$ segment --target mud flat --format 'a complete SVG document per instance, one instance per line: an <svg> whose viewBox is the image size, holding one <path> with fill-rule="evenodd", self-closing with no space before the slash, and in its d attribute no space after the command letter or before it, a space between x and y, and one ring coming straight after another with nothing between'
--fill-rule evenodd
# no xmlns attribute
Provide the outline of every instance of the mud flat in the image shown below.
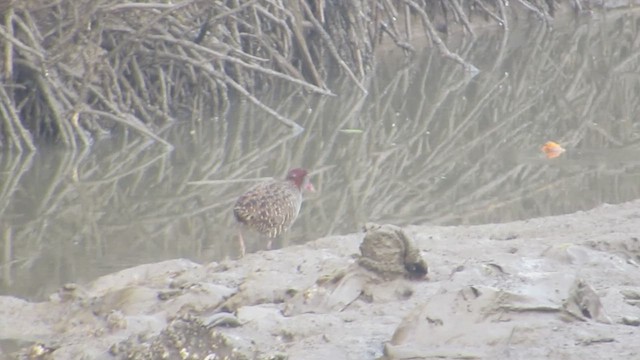
<svg viewBox="0 0 640 360"><path fill-rule="evenodd" d="M367 225L364 233L323 238L299 246L248 255L241 260L202 264L180 259L134 267L99 278L90 284L67 284L45 302L34 303L13 297L0 297L0 357L35 359L331 359L640 359L640 200L619 205L605 205L586 212L501 224L459 227Z"/></svg>

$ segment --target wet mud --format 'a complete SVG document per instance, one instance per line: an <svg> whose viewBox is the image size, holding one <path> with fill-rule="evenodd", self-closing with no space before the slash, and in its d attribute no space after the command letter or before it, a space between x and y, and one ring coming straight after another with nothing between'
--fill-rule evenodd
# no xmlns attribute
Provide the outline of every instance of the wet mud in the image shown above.
<svg viewBox="0 0 640 360"><path fill-rule="evenodd" d="M67 284L44 302L34 303L10 296L0 297L0 357L27 359L471 359L640 359L640 275L640 200L619 205L605 205L587 212L501 224L449 227L366 224L362 233L318 239L300 246L251 254L239 260L202 264L180 259L134 267L99 278L88 284Z"/></svg>

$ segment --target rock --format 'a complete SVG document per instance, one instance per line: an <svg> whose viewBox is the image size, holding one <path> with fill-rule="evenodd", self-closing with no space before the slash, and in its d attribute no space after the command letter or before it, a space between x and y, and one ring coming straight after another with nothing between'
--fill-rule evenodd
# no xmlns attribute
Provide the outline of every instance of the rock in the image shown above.
<svg viewBox="0 0 640 360"><path fill-rule="evenodd" d="M626 236L623 234L619 234L622 235L613 239L609 238L602 240L591 240L584 244L594 249L605 251L622 256L629 262L637 266L640 266L640 236Z"/></svg>
<svg viewBox="0 0 640 360"><path fill-rule="evenodd" d="M384 302L405 299L413 295L413 290L410 285L400 281L391 283L392 279L405 276L409 278L422 278L427 272L427 265L414 243L401 228L393 225L379 225L370 223L365 226L365 236L360 246L361 254L356 264L319 278L314 285L297 294L286 301L284 312L286 316L307 313L327 313L337 311L342 311L353 302L361 297L370 302Z"/></svg>
<svg viewBox="0 0 640 360"><path fill-rule="evenodd" d="M572 286L570 290L569 295L563 303L563 308L566 312L579 319L583 320L592 319L602 323L608 324L612 323L611 319L606 315L599 297L596 293L594 289L581 279L577 279Z"/></svg>
<svg viewBox="0 0 640 360"><path fill-rule="evenodd" d="M85 290L95 296L100 296L106 293L111 292L115 289L121 289L130 286L136 286L143 284L148 287L167 287L172 281L172 279L187 271L192 271L198 269L201 265L185 259L176 259L150 264L146 264L122 270L115 273L103 276L92 282Z"/></svg>
<svg viewBox="0 0 640 360"><path fill-rule="evenodd" d="M247 344L240 344L214 329L209 328L196 318L189 316L173 320L160 334L140 341L132 338L110 346L109 353L119 359L135 360L158 359L220 359L239 360L250 359L252 351Z"/></svg>
<svg viewBox="0 0 640 360"><path fill-rule="evenodd" d="M374 275L362 270L357 266L351 266L347 271L342 270L335 273L328 277L321 277L315 284L287 300L283 313L288 316L306 313L327 313L337 311L342 311L350 304L361 296L367 283L377 278Z"/></svg>
<svg viewBox="0 0 640 360"><path fill-rule="evenodd" d="M360 246L361 256L357 261L361 266L376 273L384 278L390 279L401 275L405 275L411 278L422 278L428 273L428 267L426 261L421 257L419 249L415 245L414 241L400 228L396 226L387 224L383 225L369 223L364 226L365 236L363 241Z"/></svg>
<svg viewBox="0 0 640 360"><path fill-rule="evenodd" d="M640 291L633 289L624 289L620 291L620 292L624 299L628 301L640 300Z"/></svg>
<svg viewBox="0 0 640 360"><path fill-rule="evenodd" d="M281 287L279 283L274 279L279 276L274 273L270 275L263 273L251 276L239 286L238 291L234 295L230 297L220 306L220 310L227 312L233 312L244 306L261 304L266 303L281 303L285 301L289 289Z"/></svg>
<svg viewBox="0 0 640 360"><path fill-rule="evenodd" d="M569 243L564 243L566 244L553 245L549 247L543 251L542 256L561 262L568 264L582 264L588 261L589 255L586 248Z"/></svg>
<svg viewBox="0 0 640 360"><path fill-rule="evenodd" d="M640 318L636 317L623 317L622 319L622 323L625 325L634 326L640 326Z"/></svg>
<svg viewBox="0 0 640 360"><path fill-rule="evenodd" d="M512 329L498 322L501 316L495 310L499 307L505 305L505 294L499 290L486 287L466 287L454 292L448 292L439 294L421 304L408 313L397 328L384 350L385 356L390 359L431 358L490 358L488 346L482 344L494 343L499 339L507 337ZM457 339L453 342L448 342L443 339Z"/></svg>

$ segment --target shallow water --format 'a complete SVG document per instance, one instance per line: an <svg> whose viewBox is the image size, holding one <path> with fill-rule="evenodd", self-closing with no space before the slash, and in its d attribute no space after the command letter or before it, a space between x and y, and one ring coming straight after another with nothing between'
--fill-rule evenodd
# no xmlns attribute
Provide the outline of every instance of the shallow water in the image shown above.
<svg viewBox="0 0 640 360"><path fill-rule="evenodd" d="M405 224L471 224L517 220L584 210L606 203L619 203L640 197L640 132L638 84L638 20L627 15L606 22L598 18L569 24L554 30L535 24L508 32L487 32L474 41L462 39L455 50L481 70L474 78L457 65L423 49L407 61L398 53L383 54L375 75L367 81L367 96L345 78L330 85L337 97L320 97L303 94L290 95L288 87L273 88L265 102L306 128L296 137L274 119L247 103L239 103L224 116L214 118L202 113L162 131L160 135L176 147L171 151L127 133L99 141L89 152L74 153L52 146L30 156L1 155L0 207L2 234L0 266L0 293L41 299L66 282L87 282L103 274L137 264L179 257L205 262L238 256L231 207L237 196L258 179L283 175L289 167L303 166L312 170L317 193L308 195L299 218L287 235L275 243L278 248L328 235L357 232L365 221ZM551 139L568 150L557 159L545 159L539 147ZM250 252L266 248L265 242L249 242Z"/></svg>

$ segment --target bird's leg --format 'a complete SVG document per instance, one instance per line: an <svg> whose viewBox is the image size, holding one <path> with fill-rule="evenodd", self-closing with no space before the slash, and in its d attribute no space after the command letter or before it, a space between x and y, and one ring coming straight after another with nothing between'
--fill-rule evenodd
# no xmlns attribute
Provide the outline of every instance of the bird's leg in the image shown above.
<svg viewBox="0 0 640 360"><path fill-rule="evenodd" d="M238 232L238 236L240 251L240 258L243 258L245 255L246 249L242 234L242 231L239 227Z"/></svg>
<svg viewBox="0 0 640 360"><path fill-rule="evenodd" d="M269 238L267 245L267 250L271 250L272 248L273 239Z"/></svg>

